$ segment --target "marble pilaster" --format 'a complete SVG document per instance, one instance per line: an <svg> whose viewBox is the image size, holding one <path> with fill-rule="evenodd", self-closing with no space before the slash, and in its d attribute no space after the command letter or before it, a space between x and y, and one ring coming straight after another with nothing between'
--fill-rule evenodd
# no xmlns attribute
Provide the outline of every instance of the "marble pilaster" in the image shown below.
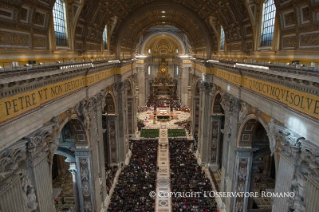
<svg viewBox="0 0 319 212"><path fill-rule="evenodd" d="M199 126L200 132L199 131L198 151L199 157L201 161L200 161L203 166L209 163L209 157L211 153L209 146L210 146L211 136L211 131L212 123L210 114L211 112L211 107L212 97L216 90L216 88L212 83L206 82L202 82L200 86L200 120Z"/></svg>
<svg viewBox="0 0 319 212"><path fill-rule="evenodd" d="M70 171L72 175L73 187L74 194L75 210L76 212L80 212L80 206L79 191L78 187L77 172L77 168L75 163L70 163L70 166L69 171Z"/></svg>
<svg viewBox="0 0 319 212"><path fill-rule="evenodd" d="M221 185L220 189L224 192L229 192L233 191L234 187L235 178L233 170L234 170L236 162L235 153L234 155L236 144L236 140L238 124L238 118L240 107L239 100L233 96L225 92L221 92L222 99L220 103L224 110L225 114L225 123L223 131L222 129L223 137L223 157L221 167ZM221 198L226 206L226 211L231 211L233 199L229 198Z"/></svg>

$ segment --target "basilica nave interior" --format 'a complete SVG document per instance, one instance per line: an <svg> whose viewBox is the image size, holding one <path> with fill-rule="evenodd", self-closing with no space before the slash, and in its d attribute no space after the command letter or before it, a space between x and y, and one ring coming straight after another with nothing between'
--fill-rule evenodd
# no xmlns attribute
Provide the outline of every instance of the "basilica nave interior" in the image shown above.
<svg viewBox="0 0 319 212"><path fill-rule="evenodd" d="M171 212L175 211L248 212L319 212L319 55L319 0L84 0L0 0L0 212L69 212L144 211Z"/></svg>

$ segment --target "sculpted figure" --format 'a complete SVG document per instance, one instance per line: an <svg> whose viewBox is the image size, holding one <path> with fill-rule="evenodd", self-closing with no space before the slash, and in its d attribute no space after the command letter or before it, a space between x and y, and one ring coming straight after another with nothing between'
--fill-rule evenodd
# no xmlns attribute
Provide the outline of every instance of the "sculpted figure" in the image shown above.
<svg viewBox="0 0 319 212"><path fill-rule="evenodd" d="M35 189L31 187L28 189L27 200L27 204L31 212L32 211L33 211L37 209L38 204L36 202L36 196L34 190Z"/></svg>
<svg viewBox="0 0 319 212"><path fill-rule="evenodd" d="M276 130L276 122L275 124L276 120L273 118L272 117L268 125L268 135L270 143L271 157L276 152L277 148Z"/></svg>
<svg viewBox="0 0 319 212"><path fill-rule="evenodd" d="M242 109L239 113L239 123L242 123L243 119L244 119L248 112L248 106L247 108L248 104L246 102L242 102L241 105L242 105Z"/></svg>

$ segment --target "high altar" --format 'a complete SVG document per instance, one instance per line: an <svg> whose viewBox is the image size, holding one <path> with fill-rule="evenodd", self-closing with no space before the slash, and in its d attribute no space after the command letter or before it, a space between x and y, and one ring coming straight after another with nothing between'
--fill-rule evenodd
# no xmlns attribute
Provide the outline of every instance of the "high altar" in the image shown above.
<svg viewBox="0 0 319 212"><path fill-rule="evenodd" d="M163 59L162 59L157 75L155 79L151 85L151 90L152 92L149 99L149 104L154 106L154 115L155 119L153 120L156 120L156 115L158 119L165 120L169 120L175 117L174 116L172 112L173 112L173 108L179 107L180 106L179 101L176 94L177 86L177 81L172 78L168 72L168 62Z"/></svg>

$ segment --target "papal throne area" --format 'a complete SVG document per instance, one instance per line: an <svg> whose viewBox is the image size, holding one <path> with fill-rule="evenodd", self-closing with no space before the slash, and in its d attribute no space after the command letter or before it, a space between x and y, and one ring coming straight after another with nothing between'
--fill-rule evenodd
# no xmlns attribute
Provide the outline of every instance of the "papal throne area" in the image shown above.
<svg viewBox="0 0 319 212"><path fill-rule="evenodd" d="M0 0L0 212L319 212L319 0Z"/></svg>

